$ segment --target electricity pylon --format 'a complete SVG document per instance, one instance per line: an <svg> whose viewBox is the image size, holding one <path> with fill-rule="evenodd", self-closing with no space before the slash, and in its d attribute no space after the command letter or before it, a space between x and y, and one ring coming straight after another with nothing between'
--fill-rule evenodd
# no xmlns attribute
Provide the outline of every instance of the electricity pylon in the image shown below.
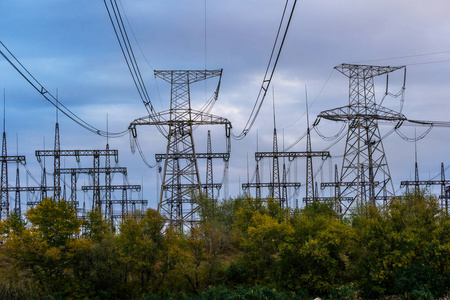
<svg viewBox="0 0 450 300"><path fill-rule="evenodd" d="M171 84L170 109L159 113L155 113L143 118L137 119L130 124L130 129L136 138L136 125L153 125L158 127L161 132L167 132L166 136L168 140L164 162L163 176L158 211L167 215L171 226L183 230L185 226L192 227L198 220L197 213L200 207L195 200L195 194L202 195L202 187L195 148L193 132L194 128L200 125L225 125L225 130L228 146L230 138L231 122L224 118L213 115L203 111L198 111L191 108L191 96L190 92L191 84L215 77L221 78L222 70L169 70L155 71L155 76ZM215 93L215 100L217 100L221 79ZM167 131L161 130L162 126L169 126Z"/></svg>
<svg viewBox="0 0 450 300"><path fill-rule="evenodd" d="M321 112L317 117L335 121L348 122L348 129L340 180L339 184L344 187L340 190L339 198L350 196L355 198L348 205L344 205L344 215L354 202L361 203L369 202L375 204L377 200L384 200L395 196L393 186L378 124L379 120L395 122L405 121L406 117L402 114L377 104L375 98L374 77L392 72L404 68L404 66L396 67L342 64L334 68L349 78L349 105Z"/></svg>

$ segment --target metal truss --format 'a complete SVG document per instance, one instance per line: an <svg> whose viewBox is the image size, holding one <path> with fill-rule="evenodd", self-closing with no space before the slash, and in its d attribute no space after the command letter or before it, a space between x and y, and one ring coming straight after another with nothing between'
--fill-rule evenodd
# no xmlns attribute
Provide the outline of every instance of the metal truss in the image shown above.
<svg viewBox="0 0 450 300"><path fill-rule="evenodd" d="M200 208L196 203L194 196L202 194L202 187L197 159L201 157L209 159L216 158L222 158L228 162L231 130L231 122L224 118L191 108L191 97L190 92L191 84L219 76L219 83L215 95L217 99L222 70L169 70L155 71L155 76L171 84L170 110L152 114L148 116L134 120L128 127L136 138L136 126L145 125L157 126L161 132L165 134L168 141L165 155L156 155L157 161L164 160L163 176L158 211L166 215L172 226L182 231L186 227L192 227L198 220L197 212ZM225 125L225 131L227 139L227 153L215 154L209 152L201 155L196 153L193 134L194 128L200 125Z"/></svg>
<svg viewBox="0 0 450 300"><path fill-rule="evenodd" d="M349 78L349 102L347 106L321 112L317 117L335 121L348 122L348 129L341 174L339 182L342 188L338 197L353 197L354 199L342 213L346 214L354 202L359 203L370 203L377 204L377 200L392 198L395 194L378 125L379 120L395 122L401 122L407 120L404 115L377 104L375 98L374 77L392 72L406 67L396 67L342 64L334 68Z"/></svg>
<svg viewBox="0 0 450 300"><path fill-rule="evenodd" d="M26 161L24 156L7 156L7 151L6 134L3 130L2 151L2 155L0 156L1 164L1 175L0 198L0 221L8 218L10 205L9 200L8 174L8 163L13 162L25 164Z"/></svg>

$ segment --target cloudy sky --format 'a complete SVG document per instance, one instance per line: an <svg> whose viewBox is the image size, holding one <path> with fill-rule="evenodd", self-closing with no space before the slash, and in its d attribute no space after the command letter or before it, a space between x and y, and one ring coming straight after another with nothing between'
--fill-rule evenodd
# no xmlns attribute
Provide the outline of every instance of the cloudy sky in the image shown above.
<svg viewBox="0 0 450 300"><path fill-rule="evenodd" d="M247 180L247 156L250 170L254 168L254 155L258 133L258 151L270 151L272 146L273 116L273 98L275 103L279 144L288 147L306 131L305 102L305 86L307 87L311 121L323 110L346 105L348 101L348 79L332 68L342 63L407 66L406 92L403 113L411 119L448 121L450 85L450 20L450 2L443 0L418 1L414 0L376 1L332 0L316 1L308 0L298 2L269 95L251 132L242 141L233 141L228 194L233 197L239 193L238 184ZM170 85L154 78L152 70L181 69L224 69L219 99L212 112L231 120L235 135L241 131L251 111L261 85L285 2L278 0L219 1L121 0L131 29L127 28L155 110L168 109ZM34 1L30 0L0 0L0 39L41 83L55 95L57 90L60 101L88 123L105 130L108 116L110 132L124 131L133 119L144 116L145 110L132 81L112 28L103 1L81 0L77 1L57 0ZM39 179L40 168L33 151L52 148L56 114L54 108L2 58L0 62L0 88L6 92L6 127L9 155L16 155L16 136L18 136L18 153L27 157L29 170ZM128 167L130 184L144 184L144 198L149 199L151 207L156 207L157 171L145 166L139 155L131 153L129 137L109 139L110 148L119 150L120 165ZM448 155L450 128L434 128L428 136L417 143L421 179L432 178L440 172L440 163L449 164ZM395 187L414 174L414 143L406 142L395 133L383 140ZM60 115L61 149L104 149L107 140L89 132ZM139 128L138 133L144 154L151 165L155 163L154 154L165 152L165 141L155 128ZM225 151L223 131L211 127L196 130L197 151L206 151L206 129L213 130L213 151ZM193 106L200 107L214 90L217 80L195 86ZM339 131L340 125L323 120L319 129L330 136ZM390 76L390 92L397 92L402 83L402 73ZM323 150L331 144L313 134L313 150ZM341 163L338 157L331 162L326 162L321 177L327 182L332 164ZM385 86L385 76L376 81L377 99L381 99ZM400 106L399 99L387 98L383 104L397 111ZM342 155L344 140L329 150L333 156ZM297 180L304 182L304 162L299 162ZM414 127L404 127L401 132L414 138ZM221 179L223 164L217 162L215 177ZM291 150L296 151L306 150L302 140ZM382 134L390 130L393 125L381 125ZM14 169L10 166L10 184L14 183ZM65 167L76 167L75 163L67 158ZM92 162L85 159L82 164L88 168ZM418 127L417 136L427 129ZM264 176L268 176L269 168L266 164ZM52 162L46 161L50 170Z"/></svg>

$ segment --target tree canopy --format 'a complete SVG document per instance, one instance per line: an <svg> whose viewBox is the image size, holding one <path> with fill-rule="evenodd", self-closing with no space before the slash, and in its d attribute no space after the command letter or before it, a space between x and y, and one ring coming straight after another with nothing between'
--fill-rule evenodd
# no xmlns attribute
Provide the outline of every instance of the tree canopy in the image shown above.
<svg viewBox="0 0 450 300"><path fill-rule="evenodd" d="M106 221L99 210L91 211L85 219L77 218L76 209L68 202L45 199L22 216L13 213L0 223L0 232L3 242L0 246L0 298L5 299L39 298L164 299L307 299L319 296L329 299L374 299L389 295L398 295L410 299L429 299L450 293L450 219L440 207L435 199L422 192L395 198L387 208L378 208L370 205L358 207L351 215L342 218L335 212L331 203L313 203L302 209L281 208L277 202L270 199L260 200L244 197L217 202L199 198L201 221L192 230L181 232L167 226L165 218L152 209L125 217L116 228Z"/></svg>

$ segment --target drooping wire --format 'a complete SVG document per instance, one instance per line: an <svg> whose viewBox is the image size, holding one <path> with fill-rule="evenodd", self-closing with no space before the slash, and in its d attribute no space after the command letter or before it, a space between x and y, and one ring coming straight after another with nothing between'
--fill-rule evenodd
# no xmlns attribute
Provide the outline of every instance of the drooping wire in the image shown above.
<svg viewBox="0 0 450 300"><path fill-rule="evenodd" d="M127 130L121 132L113 133L108 133L97 128L83 120L69 109L55 97L35 78L4 44L0 40L0 43L9 55L10 57L4 52L0 50L0 53L13 68L29 83L49 102L65 115L77 124L89 131L93 133L97 134L101 136L120 137L126 134ZM16 62L14 64L13 60Z"/></svg>
<svg viewBox="0 0 450 300"><path fill-rule="evenodd" d="M403 85L402 86L400 90L400 91L395 94L389 92L389 74L386 74L386 87L385 92L379 104L381 107L386 97L389 96L393 98L396 98L401 97L400 100L400 106L399 113L402 113L404 104L405 93L406 87L406 67L404 67Z"/></svg>
<svg viewBox="0 0 450 300"><path fill-rule="evenodd" d="M122 9L123 13L125 16L125 20L127 20L128 27L129 27L133 36L135 42L139 49L139 50L144 58L145 61L149 66L152 70L156 70L155 69L148 59L147 58L147 57L142 49L141 45L140 45L135 33L134 34L133 26L132 28L126 12L122 4L122 1L119 0L120 6ZM159 87L158 82L155 78L156 89L158 90L158 95L159 101L161 105L161 109L165 108L164 107L164 106L161 99L161 94L159 91Z"/></svg>
<svg viewBox="0 0 450 300"><path fill-rule="evenodd" d="M287 148L283 149L283 152L286 152L293 148L294 146L298 144L301 140L307 136L307 132L309 131L306 131L289 146ZM313 124L310 128L310 130L312 129L314 125Z"/></svg>
<svg viewBox="0 0 450 300"><path fill-rule="evenodd" d="M394 128L396 133L404 140L408 142L416 142L426 137L430 132L433 128L435 126L430 125L426 131L419 136L417 137L416 135L414 138L410 138L406 136L406 135L401 132L400 132L399 128Z"/></svg>
<svg viewBox="0 0 450 300"><path fill-rule="evenodd" d="M311 108L320 96L327 85L335 69L333 68L330 73L321 89L314 99L308 106L308 108ZM306 111L298 117L294 122L283 128L286 129L294 125L306 115Z"/></svg>
<svg viewBox="0 0 450 300"><path fill-rule="evenodd" d="M129 21L128 17L121 1L119 0L119 2L123 12L129 28L130 28L132 34L135 42L138 47L141 54L148 65L152 70L156 70L155 69L151 63L149 61L143 51L131 25ZM162 110L164 106L162 102L160 93L159 88L158 82L159 81L155 80L156 87L158 92L159 99L161 106Z"/></svg>
<svg viewBox="0 0 450 300"><path fill-rule="evenodd" d="M275 40L266 70L265 75L258 94L257 98L250 115L242 131L239 135L232 134L234 139L239 140L243 139L248 133L251 129L258 115L263 103L268 90L276 68L287 34L290 25L297 1L298 0L294 0L294 1L286 27L273 65L272 64L272 60L275 53L276 48L278 44L278 40L286 13L289 1L290 0L286 0L286 2L281 19Z"/></svg>
<svg viewBox="0 0 450 300"><path fill-rule="evenodd" d="M135 59L134 53L131 46L127 33L124 26L120 11L115 0L110 0L111 8L107 4L106 0L103 0L108 13L112 25L120 47L130 72L139 94L149 114L150 114L151 110L151 103L138 66ZM111 13L112 10L113 16Z"/></svg>
<svg viewBox="0 0 450 300"><path fill-rule="evenodd" d="M25 164L23 165L25 169L28 176L39 186L42 184L33 176L33 175L30 171L27 165Z"/></svg>
<svg viewBox="0 0 450 300"><path fill-rule="evenodd" d="M116 0L109 0L110 5L104 0L104 3L112 25L117 39L126 63L132 77L133 82L134 82L139 95L150 117L155 123L155 125L159 131L163 136L167 136L167 130L158 124L157 114L152 104L138 65L134 53L132 46L128 37L128 35Z"/></svg>
<svg viewBox="0 0 450 300"><path fill-rule="evenodd" d="M344 121L342 125L342 126L338 132L338 133L332 136L326 136L319 131L318 126L312 126L316 132L323 140L328 141L333 141L339 137L341 136L341 135L344 131L346 127L346 123Z"/></svg>
<svg viewBox="0 0 450 300"><path fill-rule="evenodd" d="M133 139L134 145L137 147L132 149L137 149L141 158L145 164L148 168L154 168L158 164L157 162L153 165L149 164L142 150L141 146L137 137L137 136Z"/></svg>

